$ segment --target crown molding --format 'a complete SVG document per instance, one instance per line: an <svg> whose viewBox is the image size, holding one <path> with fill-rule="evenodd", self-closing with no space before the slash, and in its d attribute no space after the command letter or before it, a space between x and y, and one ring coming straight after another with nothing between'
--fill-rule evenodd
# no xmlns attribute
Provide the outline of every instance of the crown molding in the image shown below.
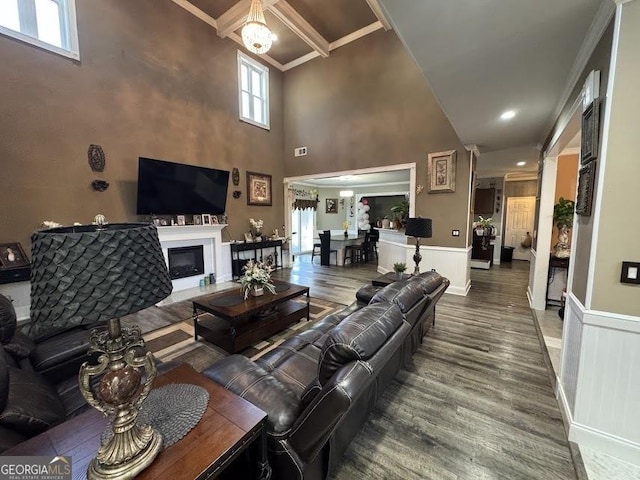
<svg viewBox="0 0 640 480"><path fill-rule="evenodd" d="M387 31L392 29L392 25L388 20L379 1L377 0L366 0L370 8L378 20L382 25L386 32Z"/></svg>
<svg viewBox="0 0 640 480"><path fill-rule="evenodd" d="M588 62L588 61L609 24L615 13L615 4L610 0L602 0L599 8L589 28L571 68L568 79L562 94L557 103L552 117L548 122L544 132L549 132L553 127L560 115ZM621 1L633 1L631 0L615 0L616 2Z"/></svg>

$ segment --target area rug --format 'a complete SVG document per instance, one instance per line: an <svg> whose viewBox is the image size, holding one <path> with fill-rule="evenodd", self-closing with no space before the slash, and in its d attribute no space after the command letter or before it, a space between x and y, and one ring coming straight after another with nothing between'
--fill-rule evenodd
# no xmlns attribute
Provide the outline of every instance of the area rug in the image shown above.
<svg viewBox="0 0 640 480"><path fill-rule="evenodd" d="M176 318L182 318L178 322L144 334L144 338L148 348L159 362L175 361L189 363L196 370L200 372L217 361L229 355L227 351L201 338L195 341L193 323L191 316L191 302L180 302L167 307ZM239 353L253 359L258 358L279 345L288 338L311 327L319 320L332 313L344 309L344 305L333 302L311 297L310 302L310 320L303 319L277 334L262 341L244 350ZM294 301L305 302L302 298Z"/></svg>

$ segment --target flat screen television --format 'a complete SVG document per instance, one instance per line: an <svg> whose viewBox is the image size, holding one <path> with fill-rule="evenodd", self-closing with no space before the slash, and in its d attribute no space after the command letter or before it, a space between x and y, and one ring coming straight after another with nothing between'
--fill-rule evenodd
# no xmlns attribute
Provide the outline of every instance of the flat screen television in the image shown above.
<svg viewBox="0 0 640 480"><path fill-rule="evenodd" d="M221 214L225 213L229 176L229 171L177 163L147 158L139 157L137 200L137 215L167 215L190 214Z"/></svg>

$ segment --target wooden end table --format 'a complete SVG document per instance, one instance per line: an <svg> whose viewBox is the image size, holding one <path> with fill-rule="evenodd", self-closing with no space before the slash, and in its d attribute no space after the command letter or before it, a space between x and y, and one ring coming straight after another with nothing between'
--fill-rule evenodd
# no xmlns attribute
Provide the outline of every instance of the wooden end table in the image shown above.
<svg viewBox="0 0 640 480"><path fill-rule="evenodd" d="M303 318L309 319L310 309L309 287L278 281L274 283L279 291L273 294L265 290L264 295L257 297L250 296L244 301L241 288L234 288L200 297L193 301L193 316L195 339L198 340L198 335L231 353L236 353L283 330L290 325ZM292 299L306 295L306 303L301 303ZM200 318L201 312L212 314Z"/></svg>
<svg viewBox="0 0 640 480"><path fill-rule="evenodd" d="M231 392L185 364L175 368L155 379L154 388L173 383L189 383L206 388L210 396L207 409L198 424L181 440L161 452L151 465L140 474L136 479L205 479L218 477L240 455L252 448L257 459L253 473L254 477L266 480L272 475L267 459L267 452L265 427L267 414L249 402ZM96 410L92 409L63 423L4 452L3 455L27 456L44 456L67 455L72 457L72 471L74 479L86 479L87 468L100 446L100 438L107 424L107 418Z"/></svg>
<svg viewBox="0 0 640 480"><path fill-rule="evenodd" d="M372 285L375 286L385 287L386 286L397 281L397 277L395 272L389 272L382 275L372 280ZM402 280L406 280L412 276L411 274L402 274Z"/></svg>

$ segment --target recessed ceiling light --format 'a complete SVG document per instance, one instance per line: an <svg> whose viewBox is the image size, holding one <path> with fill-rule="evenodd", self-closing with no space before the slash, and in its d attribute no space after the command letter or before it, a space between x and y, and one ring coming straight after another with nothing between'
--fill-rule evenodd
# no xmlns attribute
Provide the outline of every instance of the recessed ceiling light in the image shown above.
<svg viewBox="0 0 640 480"><path fill-rule="evenodd" d="M517 166L522 166L526 165L526 162L524 161L519 161L518 163L517 161Z"/></svg>
<svg viewBox="0 0 640 480"><path fill-rule="evenodd" d="M500 117L503 120L509 120L515 117L516 115L516 111L514 110L509 110L504 112L503 112Z"/></svg>

